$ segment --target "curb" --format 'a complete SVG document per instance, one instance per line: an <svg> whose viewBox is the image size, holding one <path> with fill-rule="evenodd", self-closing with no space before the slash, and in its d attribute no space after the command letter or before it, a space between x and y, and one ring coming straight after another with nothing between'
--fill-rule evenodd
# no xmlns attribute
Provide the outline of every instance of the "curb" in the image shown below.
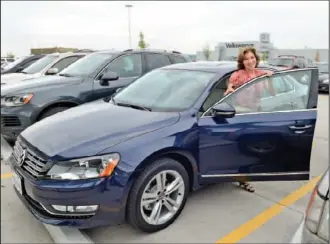
<svg viewBox="0 0 330 244"><path fill-rule="evenodd" d="M58 227L46 224L44 224L45 227L54 241L54 243L85 243L92 244L94 243L87 235L83 234L80 230L67 227Z"/></svg>
<svg viewBox="0 0 330 244"><path fill-rule="evenodd" d="M44 224L45 227L52 239L53 239L54 243L85 243L92 244L94 243L87 235L83 233L78 229L71 228L67 227L57 227L52 225ZM4 140L2 136L1 137L1 160L6 161L10 156L12 152L12 147Z"/></svg>

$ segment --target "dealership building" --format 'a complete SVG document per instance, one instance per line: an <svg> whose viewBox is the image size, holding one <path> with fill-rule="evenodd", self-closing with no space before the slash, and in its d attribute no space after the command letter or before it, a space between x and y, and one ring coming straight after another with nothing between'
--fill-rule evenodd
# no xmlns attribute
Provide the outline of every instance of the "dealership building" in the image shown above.
<svg viewBox="0 0 330 244"><path fill-rule="evenodd" d="M328 62L328 49L312 49L308 48L300 49L277 49L274 45L270 40L270 33L260 33L259 40L252 41L230 42L226 42L218 43L215 47L210 53L209 60L236 60L238 54L240 49L248 46L255 47L262 60L266 61L272 58L274 58L280 55L290 55L303 56L312 60L314 60L318 53L320 62ZM203 51L197 51L197 60L207 60L205 56Z"/></svg>

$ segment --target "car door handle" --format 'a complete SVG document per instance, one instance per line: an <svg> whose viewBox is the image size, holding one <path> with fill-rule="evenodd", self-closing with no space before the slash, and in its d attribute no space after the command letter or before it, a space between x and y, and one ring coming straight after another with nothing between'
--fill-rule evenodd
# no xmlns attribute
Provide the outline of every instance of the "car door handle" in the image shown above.
<svg viewBox="0 0 330 244"><path fill-rule="evenodd" d="M304 125L300 126L289 126L290 129L295 130L301 130L308 129L312 127L312 125Z"/></svg>
<svg viewBox="0 0 330 244"><path fill-rule="evenodd" d="M301 134L305 132L305 130L313 127L313 125L303 125L299 126L289 126L289 127L292 131L293 129L296 134Z"/></svg>

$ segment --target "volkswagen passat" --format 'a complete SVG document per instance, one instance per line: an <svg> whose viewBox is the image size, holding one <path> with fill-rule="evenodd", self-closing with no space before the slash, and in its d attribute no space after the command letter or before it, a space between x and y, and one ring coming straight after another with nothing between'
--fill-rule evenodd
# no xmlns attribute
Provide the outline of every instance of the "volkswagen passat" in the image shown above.
<svg viewBox="0 0 330 244"><path fill-rule="evenodd" d="M171 65L150 72L120 91L111 98L73 108L49 117L27 128L19 136L10 159L14 176L14 188L18 195L35 217L45 223L61 226L69 226L83 229L126 221L145 232L153 232L166 228L179 216L185 205L189 192L211 183L229 181L283 181L308 180L310 172L310 160L313 137L317 118L318 80L317 69L297 69L276 72L272 77L261 76L252 80L227 96L223 96L229 76L236 70L236 64L232 62L195 62ZM244 96L248 99L255 99L250 94L254 87L263 82L267 82L273 86L275 93L271 95L265 91L257 109L241 103L236 98ZM302 82L298 77L309 77Z"/></svg>

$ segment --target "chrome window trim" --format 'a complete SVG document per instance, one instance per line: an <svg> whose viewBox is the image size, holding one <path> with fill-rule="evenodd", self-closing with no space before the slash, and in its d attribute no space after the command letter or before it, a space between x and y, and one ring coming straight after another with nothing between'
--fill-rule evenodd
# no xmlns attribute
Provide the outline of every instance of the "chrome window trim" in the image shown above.
<svg viewBox="0 0 330 244"><path fill-rule="evenodd" d="M317 111L317 108L310 108L312 109L308 109L292 110L277 111L267 112L258 112L248 113L236 114L235 117L238 116L250 115L263 114L280 113L297 112L315 111ZM215 116L208 115L200 117L200 119L205 118L213 117Z"/></svg>
<svg viewBox="0 0 330 244"><path fill-rule="evenodd" d="M228 94L225 96L220 100L214 104L201 115L200 118L209 117L214 117L212 116L205 116L212 108L214 106L217 104L221 103L225 99L235 94L236 94L236 92L242 89L246 86L258 80L269 76L265 75L262 75L255 78L244 84L238 88L232 93ZM302 71L317 70L316 66L311 68L303 68L291 70L287 70L276 72L274 72L274 75L279 74L279 75L287 73L292 73ZM234 116L241 115L251 114L268 113L276 113L274 112L259 112L255 113L250 113L238 114ZM300 111L298 110L292 110L288 111L275 111L278 112L285 112ZM303 109L306 110L311 110L309 109ZM310 92L310 89L309 90Z"/></svg>

